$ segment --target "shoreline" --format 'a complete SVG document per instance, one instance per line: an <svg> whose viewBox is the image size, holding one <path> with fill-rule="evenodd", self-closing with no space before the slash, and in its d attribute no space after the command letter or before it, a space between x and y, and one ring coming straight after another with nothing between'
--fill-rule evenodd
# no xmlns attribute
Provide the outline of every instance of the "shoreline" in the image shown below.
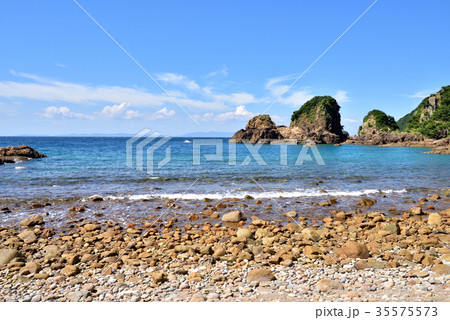
<svg viewBox="0 0 450 320"><path fill-rule="evenodd" d="M324 207L328 213L309 217L305 212L293 210L293 204L283 204L284 223L274 217L268 219L263 213L269 206L269 200L263 200L258 210L248 208L248 201L257 202L262 200L211 201L201 204L203 214L192 213L164 218L164 211L176 203L169 201L158 211L151 213L141 226L129 221L123 225L116 221L98 221L94 214L108 204L103 202L90 202L73 208L65 219L67 223L64 229L51 227L49 216L29 215L27 221L0 228L0 296L3 301L340 301L449 301L448 292L450 285L450 195L442 194L418 199L398 215L377 211L376 207L362 207L362 211L350 206L334 211L335 203ZM82 214L91 207L95 207L88 218Z"/></svg>

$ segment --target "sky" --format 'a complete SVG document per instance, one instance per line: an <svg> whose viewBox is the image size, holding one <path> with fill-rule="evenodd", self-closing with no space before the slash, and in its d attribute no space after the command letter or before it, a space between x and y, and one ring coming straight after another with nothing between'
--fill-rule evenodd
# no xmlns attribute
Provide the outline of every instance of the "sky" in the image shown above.
<svg viewBox="0 0 450 320"><path fill-rule="evenodd" d="M0 136L136 133L146 128L174 136L195 132L234 132L244 127L249 118L267 112L278 125L289 125L290 117L304 102L317 95L333 95L341 107L342 125L351 135L355 134L365 115L372 109L380 109L398 119L416 107L423 98L450 83L449 41L450 27L450 0L379 0L354 24L356 20L375 0L265 1L261 0L237 1L194 0L190 1L97 1L73 0L12 1L0 0ZM280 98L281 94L298 79L296 83Z"/></svg>

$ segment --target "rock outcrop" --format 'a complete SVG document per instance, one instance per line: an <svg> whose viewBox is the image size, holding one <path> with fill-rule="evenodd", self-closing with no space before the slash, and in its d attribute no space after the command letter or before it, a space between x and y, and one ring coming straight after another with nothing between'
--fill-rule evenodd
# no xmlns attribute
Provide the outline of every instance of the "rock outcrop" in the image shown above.
<svg viewBox="0 0 450 320"><path fill-rule="evenodd" d="M444 86L440 91L435 94L433 94L426 98L410 113L401 118L397 123L400 128L400 130L408 132L421 134L428 138L439 139L446 138L450 133L450 86Z"/></svg>
<svg viewBox="0 0 450 320"><path fill-rule="evenodd" d="M306 102L299 110L298 110L293 113L289 130L282 131L283 137L287 139L297 139L301 143L307 140L311 140L319 144L331 144L340 143L346 140L347 136L343 133L340 114L339 112L340 108L335 99L329 96L317 96Z"/></svg>
<svg viewBox="0 0 450 320"><path fill-rule="evenodd" d="M12 163L25 160L31 159L42 158L46 157L45 155L38 152L32 148L26 145L22 145L16 147L12 146L4 147L0 148L0 165L4 163Z"/></svg>
<svg viewBox="0 0 450 320"><path fill-rule="evenodd" d="M230 141L231 142L241 143L247 141L251 143L278 143L282 140L288 141L289 143L302 144L309 140L319 144L330 144L343 142L347 137L342 130L339 111L340 108L335 99L329 96L317 96L307 102L298 110L293 113L290 126L276 126L269 115L260 115L253 118L247 124L245 129L240 130L234 134Z"/></svg>
<svg viewBox="0 0 450 320"><path fill-rule="evenodd" d="M231 142L241 143L245 142L254 143L268 143L272 140L282 139L283 137L277 128L275 124L271 119L269 115L258 115L249 120L245 128L240 130L233 135L230 141Z"/></svg>
<svg viewBox="0 0 450 320"><path fill-rule="evenodd" d="M363 122L358 131L357 135L347 140L346 144L378 145L395 144L417 143L425 140L423 136L418 134L412 134L404 132L400 132L398 126L393 117L379 110L372 110L364 117Z"/></svg>

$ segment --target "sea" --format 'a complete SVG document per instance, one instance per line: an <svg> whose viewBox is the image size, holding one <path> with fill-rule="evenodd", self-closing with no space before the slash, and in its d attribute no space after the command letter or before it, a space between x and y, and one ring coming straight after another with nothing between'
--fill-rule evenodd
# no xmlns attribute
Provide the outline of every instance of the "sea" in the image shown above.
<svg viewBox="0 0 450 320"><path fill-rule="evenodd" d="M0 137L0 147L27 144L48 157L0 166L0 205L12 208L12 213L0 216L0 220L3 224L31 213L33 203L48 203L54 206L38 210L60 215L68 210L62 205L87 203L92 196L101 196L104 200L102 210L118 213L124 220L132 218L149 209L149 203L161 203L170 199L181 202L192 211L203 202L215 202L240 199L250 205L250 211L255 212L259 209L251 207L257 198L272 203L271 209L265 210L265 214L293 209L313 215L330 209L316 205L322 201L337 199L336 210L354 207L358 200L365 197L378 199L374 209L400 213L418 199L427 197L435 193L448 192L450 177L450 156L428 154L429 148L361 146L357 145L249 145L229 143L227 138L185 138L156 137L147 140L127 137Z"/></svg>

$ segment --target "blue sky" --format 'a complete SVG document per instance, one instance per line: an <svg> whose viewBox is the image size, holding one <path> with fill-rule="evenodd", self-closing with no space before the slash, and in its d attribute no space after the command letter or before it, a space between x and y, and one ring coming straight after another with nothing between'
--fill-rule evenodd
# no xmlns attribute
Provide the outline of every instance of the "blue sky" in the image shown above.
<svg viewBox="0 0 450 320"><path fill-rule="evenodd" d="M268 1L78 1L160 84L170 94L170 99L72 0L46 1L16 1L0 1L0 135L56 135L94 133L135 133L146 127L170 135L180 135L190 132L222 131L233 132L245 126L250 117L263 112L358 16L372 4L374 0ZM289 124L290 114L315 95L330 95L336 98L341 107L342 123L351 134L355 133L366 113L375 108L383 110L397 119L412 110L427 95L450 83L449 43L450 25L450 2L446 0L421 1L401 0L379 0L268 112L278 124Z"/></svg>

